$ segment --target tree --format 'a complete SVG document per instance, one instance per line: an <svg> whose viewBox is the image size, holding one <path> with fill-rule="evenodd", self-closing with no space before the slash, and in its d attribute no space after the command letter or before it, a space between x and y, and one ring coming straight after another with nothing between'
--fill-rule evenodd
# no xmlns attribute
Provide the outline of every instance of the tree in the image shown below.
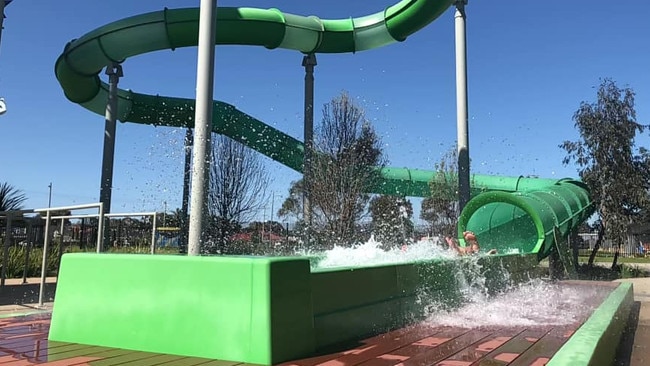
<svg viewBox="0 0 650 366"><path fill-rule="evenodd" d="M343 93L323 106L322 119L314 138L314 146L309 173L311 180L310 201L313 213L311 229L319 232L319 237L331 245L336 244L344 245L354 243L358 238L357 225L365 212L370 199L369 188L378 176L377 168L385 165L380 139L366 117L364 112L347 93ZM302 208L303 180L292 183L289 196L278 213L281 216L294 215L300 218Z"/></svg>
<svg viewBox="0 0 650 366"><path fill-rule="evenodd" d="M642 133L648 127L637 122L634 106L635 92L629 88L620 89L612 79L603 79L598 89L596 101L592 103L582 102L572 117L582 140L574 141L565 141L560 145L568 154L562 161L566 165L573 162L578 166L581 179L588 185L598 218L595 224L599 235L589 259L589 266L593 265L594 258L604 238L610 238L617 248L612 265L616 269L619 247L626 239L629 225L639 216L643 208L648 208L648 193L650 178L650 158L647 150L643 148L635 148L635 138L638 133Z"/></svg>
<svg viewBox="0 0 650 366"><path fill-rule="evenodd" d="M23 204L27 199L27 198L22 191L9 184L8 182L0 183L0 211L4 211L19 210L23 209Z"/></svg>
<svg viewBox="0 0 650 366"><path fill-rule="evenodd" d="M210 252L225 253L231 236L240 230L243 223L251 220L256 213L263 207L268 199L266 189L269 183L269 177L261 159L255 152L242 144L222 135L217 135L213 137L212 158L208 198L208 210L210 217L208 228L210 241L214 244L204 249Z"/></svg>
<svg viewBox="0 0 650 366"><path fill-rule="evenodd" d="M304 191L303 188L304 181L301 178L300 180L291 182L289 190L289 195L282 204L282 205L276 214L280 217L293 217L299 221L302 221L303 209L303 203L302 199Z"/></svg>
<svg viewBox="0 0 650 366"><path fill-rule="evenodd" d="M413 235L414 226L412 220L413 210L412 203L407 199L400 197L384 195L379 195L372 198L370 202L370 211L372 218L372 230L377 240L386 246L391 247L396 245L403 244Z"/></svg>
<svg viewBox="0 0 650 366"><path fill-rule="evenodd" d="M420 218L424 220L429 224L431 233L434 235L455 237L458 218L460 214L458 198L458 156L457 149L454 147L449 150L435 166L435 174L429 184L431 195L423 200L421 206Z"/></svg>

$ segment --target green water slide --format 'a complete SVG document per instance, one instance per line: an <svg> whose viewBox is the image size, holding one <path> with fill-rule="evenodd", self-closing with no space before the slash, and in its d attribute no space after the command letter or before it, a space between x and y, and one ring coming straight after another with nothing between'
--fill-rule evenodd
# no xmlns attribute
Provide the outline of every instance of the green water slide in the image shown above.
<svg viewBox="0 0 650 366"><path fill-rule="evenodd" d="M372 49L402 41L434 20L452 5L455 0L404 0L377 13L362 17L330 20L284 13L277 9L235 8L219 8L217 12L216 43L222 45L246 45L290 49L305 53L348 53ZM536 252L542 257L549 254L553 226L561 227L563 236L590 214L589 196L584 185L572 180L556 180L474 175L472 179L473 198L462 213L459 230L466 228L476 231L485 246L503 248L514 244L524 252ZM100 27L68 43L55 65L56 76L67 98L100 115L104 115L109 86L98 77L105 66L141 54L161 50L196 46L198 42L199 8L194 8L170 9L133 16ZM228 136L297 171L302 172L304 147L303 143L224 102L214 101L213 132ZM119 121L174 127L194 127L194 99L144 94L119 89L117 117ZM380 170L381 178L372 190L377 193L424 197L429 194L428 182L434 177L434 171L388 167Z"/></svg>

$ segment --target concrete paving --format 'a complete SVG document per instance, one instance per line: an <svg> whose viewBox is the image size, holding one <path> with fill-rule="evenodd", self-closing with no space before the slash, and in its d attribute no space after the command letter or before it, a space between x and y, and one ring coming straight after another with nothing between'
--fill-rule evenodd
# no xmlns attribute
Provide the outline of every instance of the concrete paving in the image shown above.
<svg viewBox="0 0 650 366"><path fill-rule="evenodd" d="M650 278L632 278L630 279L624 279L616 280L616 282L628 282L633 284L634 290L635 308L633 308L633 318L631 319L630 332L633 332L633 338L627 348L631 348L631 354L627 363L620 363L621 365L628 364L631 366L644 366L650 364Z"/></svg>
<svg viewBox="0 0 650 366"><path fill-rule="evenodd" d="M36 312L49 311L52 309L51 288L55 286L56 282L56 277L46 277L47 295L44 303L42 307L38 307L38 290L40 287L41 278L27 278L24 283L22 278L16 279L5 279L5 287L0 287L0 318L13 315L28 314Z"/></svg>

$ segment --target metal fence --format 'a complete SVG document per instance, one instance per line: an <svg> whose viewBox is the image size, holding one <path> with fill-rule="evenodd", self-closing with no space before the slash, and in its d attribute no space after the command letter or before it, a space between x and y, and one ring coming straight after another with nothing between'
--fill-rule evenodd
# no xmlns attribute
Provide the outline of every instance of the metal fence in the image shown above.
<svg viewBox="0 0 650 366"><path fill-rule="evenodd" d="M644 242L641 236L629 234L624 244L617 248L615 244L609 239L604 239L596 255L597 257L613 257L618 249L619 257L645 257L650 255L650 242ZM597 240L598 234L596 233L581 233L577 235L583 240L579 250L580 255L589 256L593 250Z"/></svg>

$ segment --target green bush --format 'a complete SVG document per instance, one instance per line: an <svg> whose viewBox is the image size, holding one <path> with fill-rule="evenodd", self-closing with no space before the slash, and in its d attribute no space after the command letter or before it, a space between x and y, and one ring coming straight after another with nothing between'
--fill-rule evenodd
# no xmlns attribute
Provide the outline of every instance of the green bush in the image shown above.
<svg viewBox="0 0 650 366"><path fill-rule="evenodd" d="M9 248L7 261L6 278L22 278L26 268L26 277L40 277L42 264L43 252L42 248L31 248L26 267L25 264L27 246L14 246ZM60 247L56 242L48 251L47 270L47 276L53 276L57 275L59 264L59 259ZM107 248L104 252L111 253L140 254L150 254L150 247L146 246L116 247ZM81 252L94 252L96 248L85 248L82 250L77 246L69 246L64 248L64 253ZM156 254L178 254L178 248L156 248ZM0 249L0 269L2 265L2 250ZM0 248L3 246L0 241Z"/></svg>
<svg viewBox="0 0 650 366"><path fill-rule="evenodd" d="M30 250L29 257L26 266L25 259L27 248L24 246L16 246L10 248L7 260L6 277L9 278L22 278L26 268L26 277L40 277L43 256L43 252L42 248L34 248ZM47 276L52 276L56 274L58 268L59 252L58 246L55 246L49 251L47 263ZM0 266L2 266L2 261L0 261Z"/></svg>

